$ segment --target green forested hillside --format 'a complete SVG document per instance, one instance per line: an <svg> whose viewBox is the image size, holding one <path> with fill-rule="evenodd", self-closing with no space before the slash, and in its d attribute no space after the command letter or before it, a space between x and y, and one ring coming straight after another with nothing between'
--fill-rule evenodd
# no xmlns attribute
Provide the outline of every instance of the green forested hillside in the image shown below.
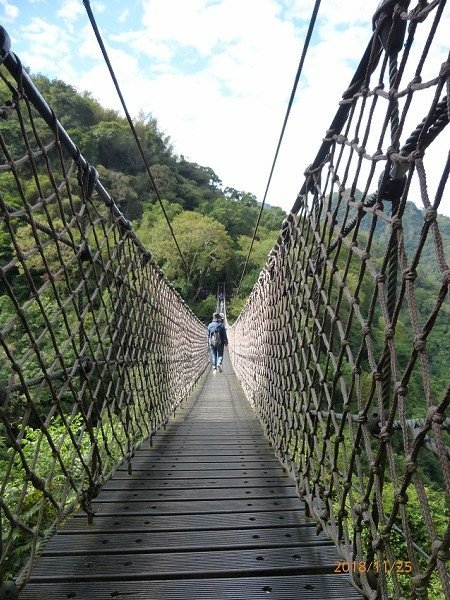
<svg viewBox="0 0 450 600"><path fill-rule="evenodd" d="M103 107L87 93L80 94L68 84L37 75L33 80L87 160L97 168L101 181L125 215L132 222L137 233L177 289L202 319L207 320L213 310L218 283L225 282L229 298L240 279L260 206L250 191L240 191L222 183L220 176L210 168L189 161L182 155L175 155L168 136L159 129L157 121L153 116L140 114L134 123L165 208L185 259L187 270L179 257L160 206L127 123L117 112ZM267 207L264 211L240 295L229 307L235 317L252 287L278 235L285 213L278 207ZM429 311L434 296L428 293L439 285L434 247L430 235L420 257L418 295L424 319ZM408 201L402 221L409 261L416 248L423 222L422 211ZM0 179L0 193L7 203L14 205L15 184L11 173L5 172ZM389 225L379 219L375 231L375 242L381 253L389 238ZM445 247L450 248L450 218L440 216L438 220ZM12 119L0 121L0 130L7 139L13 139L17 123ZM4 231L0 230L0 257L6 259L13 252ZM367 216L360 224L360 235L368 234L372 219ZM31 180L25 192L26 197L32 198L38 193ZM0 88L3 104L11 95L4 83ZM47 126L41 121L43 132ZM21 233L26 237L26 226ZM363 285L361 296L366 292Z"/></svg>
<svg viewBox="0 0 450 600"><path fill-rule="evenodd" d="M210 318L218 282L225 282L229 293L240 277L260 207L251 193L224 186L219 177L211 168L196 164L174 153L169 137L159 130L157 121L153 116L141 114L135 121L135 126L161 197L188 267L186 272L176 251L167 225L127 122L114 111L103 107L87 93L80 94L72 87L61 81L35 76L33 80L43 96L54 109L59 119L88 162L96 167L103 184L127 218L132 221L136 231L175 286L201 318ZM251 288L277 237L285 212L278 207L267 207L264 212L242 291L244 297ZM8 199L8 178L0 180L0 193ZM1 121L0 132L15 127L13 123Z"/></svg>
<svg viewBox="0 0 450 600"><path fill-rule="evenodd" d="M206 319L211 312L218 283L225 282L230 296L240 278L259 210L257 199L250 191L239 191L230 186L231 182L223 184L219 176L210 168L189 161L182 155L174 154L169 137L159 129L157 121L153 116L141 114L135 121L135 126L161 197L188 266L187 273L174 246L168 227L126 120L115 111L103 107L87 93L80 94L70 85L38 75L33 80L89 163L96 166L103 184L127 218L133 222L136 231L176 287L200 317ZM277 207L268 207L264 211L246 275L241 288L241 299L245 298L252 287L278 235L285 212ZM403 219L403 225L408 254L416 248L423 222L422 211L408 201ZM6 173L0 178L0 192L7 202L14 204L14 183L10 174ZM433 243L429 240L423 250L420 263L422 269L435 269L436 264ZM382 220L378 220L375 236L380 247L384 247L388 240L389 228ZM450 248L450 218L439 216L439 224L445 247ZM6 135L18 124L1 120L0 131ZM369 218L364 218L359 230L368 232L371 222ZM0 87L0 93L9 99L10 91ZM3 247L0 238L0 253L9 253L10 249ZM237 300L234 313L243 303ZM29 195L35 191L30 183ZM423 303L428 303L424 294Z"/></svg>

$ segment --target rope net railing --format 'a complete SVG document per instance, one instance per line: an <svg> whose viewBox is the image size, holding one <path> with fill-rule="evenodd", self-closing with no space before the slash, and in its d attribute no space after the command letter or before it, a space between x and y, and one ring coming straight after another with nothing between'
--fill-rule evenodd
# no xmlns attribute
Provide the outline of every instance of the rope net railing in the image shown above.
<svg viewBox="0 0 450 600"><path fill-rule="evenodd" d="M98 179L96 173L79 152L21 66L17 57L4 51L0 78L0 116L8 121L7 129L0 124L1 163L0 168L0 471L1 573L3 583L15 576L18 587L25 582L40 548L78 505L92 518L91 501L123 460L129 465L135 449L165 424L180 402L188 397L208 363L204 328L167 280Z"/></svg>
<svg viewBox="0 0 450 600"><path fill-rule="evenodd" d="M449 420L446 413L450 399L448 369L439 369L439 362L449 365L448 342L450 327L448 248L444 248L437 214L449 173L448 128L443 135L449 120L450 65L441 22L445 1L409 3L384 1L374 16L372 37L312 165L306 171L303 187L242 313L228 332L232 364L279 458L297 482L298 490L319 530L327 531L344 559L340 566L366 598L450 598L448 567L450 537L449 516L450 482ZM413 227L403 227L409 199L424 207Z"/></svg>

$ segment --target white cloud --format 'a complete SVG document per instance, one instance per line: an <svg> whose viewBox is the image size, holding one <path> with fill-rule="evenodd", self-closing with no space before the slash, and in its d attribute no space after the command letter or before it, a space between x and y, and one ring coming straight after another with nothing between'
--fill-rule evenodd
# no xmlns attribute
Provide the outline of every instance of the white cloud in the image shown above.
<svg viewBox="0 0 450 600"><path fill-rule="evenodd" d="M106 5L102 2L93 2L92 4L93 12L96 13L104 13L106 10Z"/></svg>
<svg viewBox="0 0 450 600"><path fill-rule="evenodd" d="M56 11L57 16L64 20L66 24L70 24L75 21L84 13L84 9L82 3L77 0L64 0L61 4L59 9Z"/></svg>
<svg viewBox="0 0 450 600"><path fill-rule="evenodd" d="M188 3L177 0L151 0L144 3L143 29L115 36L114 41L126 41L138 52L146 54L160 63L156 69L153 63L141 76L139 101L143 109L153 113L175 141L175 148L197 162L211 166L227 184L253 192L262 197L301 52L306 28L295 31L292 17L311 16L313 2L288 2L284 16L275 0L225 0L212 4L204 0L194 0ZM313 155L333 114L325 108L334 94L333 109L352 76L354 67L349 61L361 55L361 40L367 45L367 28L338 32L332 26L335 13L326 18L324 27L320 29L320 45L310 48L298 94L301 99L296 105L306 107L315 118L311 119L304 110L295 119L309 140L316 139ZM286 136L270 197L287 208L292 205L301 182L301 174L313 157L312 151L299 153L298 134ZM198 53L201 70L190 75L181 74L180 56L187 47ZM298 177L277 177L283 158L298 172ZM364 21L364 10L352 11L351 22ZM323 91L310 93L308 87L317 83ZM154 80L154 85L144 83L145 74ZM344 22L347 11L342 10L338 22ZM317 116L322 123L322 127L314 127ZM284 183L287 179L293 182L288 189ZM127 78L130 86L132 82L128 71ZM290 152L285 151L289 139ZM305 163L299 163L304 154Z"/></svg>
<svg viewBox="0 0 450 600"><path fill-rule="evenodd" d="M93 95L106 107L121 109L121 105L105 63L103 62L98 46L94 47L95 39L92 43L87 35L84 44L80 49L82 54L98 59L92 68L79 73L74 84L78 89L92 91ZM138 87L139 77L139 68L137 60L124 51L113 49L106 44L107 49L110 60L114 67L114 71L125 97L131 99L130 104L130 108L136 116L139 111L138 107L139 103L134 101L135 91Z"/></svg>
<svg viewBox="0 0 450 600"><path fill-rule="evenodd" d="M24 39L28 42L29 48L29 56L32 60L26 64L33 68L35 61L39 61L40 56L55 58L56 54L59 58L63 55L69 56L71 53L70 38L59 26L51 24L40 18L36 17L31 20L28 25L22 27L21 32Z"/></svg>
<svg viewBox="0 0 450 600"><path fill-rule="evenodd" d="M176 152L215 170L226 185L252 192L262 199L312 11L314 0L171 0L142 0L132 9L120 7L115 18L106 10L98 23L131 114L136 115L142 110L156 117L161 127L173 140ZM314 158L341 98L355 71L372 33L372 16L378 3L347 0L343 3L322 3L280 154L267 201L290 209L303 180L303 172ZM50 71L52 56L58 55L58 65L68 77L67 81L82 90L87 89L106 106L120 110L119 102L90 25L85 17L83 26L64 33L52 23L34 19L25 30L29 46L27 63L34 70ZM449 11L428 54L423 71L424 81L437 75L448 50ZM426 113L430 100L426 91L415 92L402 135L402 143ZM435 187L446 155L439 140L425 158L431 187ZM379 129L386 110L387 101L379 98L367 143L368 153L376 152ZM402 82L403 89L414 75L419 59L416 55L424 46L426 34L418 33ZM60 8L68 13L68 21L81 17L82 3L68 0ZM117 23L135 23L140 10L141 25L125 29ZM428 22L417 30L430 30ZM443 211L450 214L449 200ZM95 13L103 8L97 2ZM376 84L376 76L371 82L371 88ZM386 138L383 149L390 143Z"/></svg>
<svg viewBox="0 0 450 600"><path fill-rule="evenodd" d="M125 9L124 9L122 13L119 15L118 20L120 23L124 23L127 19L129 15L129 9L127 8Z"/></svg>
<svg viewBox="0 0 450 600"><path fill-rule="evenodd" d="M213 47L220 43L231 42L235 36L234 30L229 27L234 15L234 1L225 0L230 10L224 15L224 3L208 6L206 0L192 0L188 2L179 2L179 0L150 0L144 4L144 11L142 22L145 30L151 39L165 42L174 42L178 46L189 46L196 49L199 53L206 55L210 53ZM247 3L242 3L245 11ZM253 0L248 0L249 5ZM216 26L220 23L220 27Z"/></svg>
<svg viewBox="0 0 450 600"><path fill-rule="evenodd" d="M111 34L109 38L111 42L116 42L127 45L135 52L147 56L158 63L163 63L164 69L169 68L168 66L174 54L174 49L169 46L171 45L160 42L155 42L147 37L147 34L143 31L131 31L118 34ZM158 66L153 66L151 70L160 70Z"/></svg>
<svg viewBox="0 0 450 600"><path fill-rule="evenodd" d="M77 53L79 57L85 58L89 57L97 61L101 64L103 63L105 69L106 69L99 46L92 29L91 25L88 23L79 30L79 37L77 41L78 45ZM80 70L81 75L84 73Z"/></svg>
<svg viewBox="0 0 450 600"><path fill-rule="evenodd" d="M7 23L15 21L18 18L20 11L16 5L11 3L6 0L0 0L0 5L3 6L4 13L2 17Z"/></svg>

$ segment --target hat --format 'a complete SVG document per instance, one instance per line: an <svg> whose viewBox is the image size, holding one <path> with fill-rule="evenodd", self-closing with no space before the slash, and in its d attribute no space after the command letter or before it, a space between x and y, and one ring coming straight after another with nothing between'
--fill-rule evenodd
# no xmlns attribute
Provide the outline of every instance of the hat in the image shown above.
<svg viewBox="0 0 450 600"><path fill-rule="evenodd" d="M221 314L216 312L216 313L213 314L213 321L220 321L222 319Z"/></svg>

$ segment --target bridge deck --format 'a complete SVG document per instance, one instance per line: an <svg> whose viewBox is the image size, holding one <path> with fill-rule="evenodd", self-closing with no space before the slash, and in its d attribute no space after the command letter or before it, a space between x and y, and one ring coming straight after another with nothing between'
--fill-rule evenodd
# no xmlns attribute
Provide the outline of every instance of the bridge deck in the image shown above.
<svg viewBox="0 0 450 600"><path fill-rule="evenodd" d="M183 406L167 428L155 437L152 450L145 443L133 460L133 474L129 477L125 465L103 488L94 505L96 513L93 525L89 526L83 513L76 514L50 542L34 570L30 581L20 595L21 600L48 600L74 598L82 600L119 598L158 599L202 599L229 598L234 600L268 598L286 599L361 598L350 585L347 576L333 573L338 556L334 547L324 535L317 536L314 523L305 517L303 505L298 499L291 481L281 469L230 367L226 365L223 374L208 374L195 397Z"/></svg>

